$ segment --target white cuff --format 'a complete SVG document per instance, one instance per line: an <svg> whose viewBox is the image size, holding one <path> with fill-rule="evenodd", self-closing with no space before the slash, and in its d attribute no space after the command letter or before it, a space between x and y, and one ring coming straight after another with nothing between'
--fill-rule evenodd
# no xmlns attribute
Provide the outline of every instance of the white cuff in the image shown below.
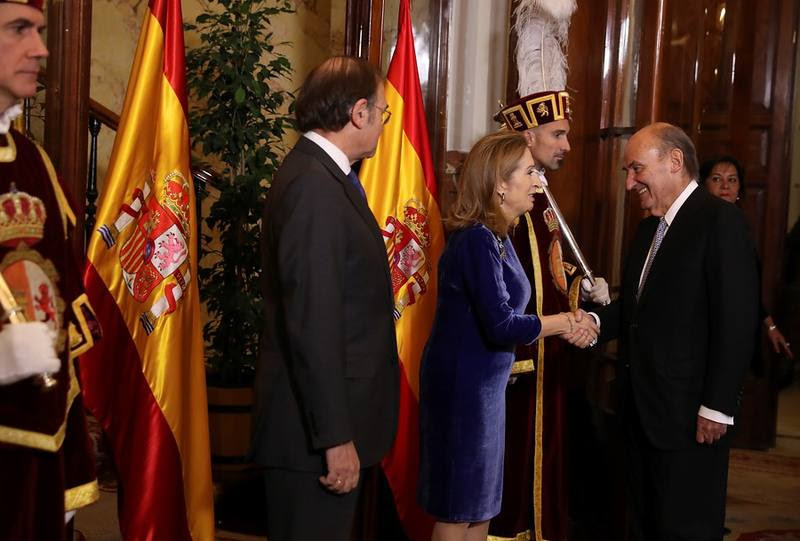
<svg viewBox="0 0 800 541"><path fill-rule="evenodd" d="M44 322L25 322L5 325L0 332L0 385L7 385L35 375L47 372L57 372L62 365L53 348L54 338L54 333Z"/></svg>
<svg viewBox="0 0 800 541"><path fill-rule="evenodd" d="M598 328L598 331L601 327L601 322L599 316L594 312L588 312L588 314L592 316Z"/></svg>
<svg viewBox="0 0 800 541"><path fill-rule="evenodd" d="M725 415L724 413L711 409L701 405L698 412L698 415L707 419L720 423L728 425L734 425L734 417Z"/></svg>

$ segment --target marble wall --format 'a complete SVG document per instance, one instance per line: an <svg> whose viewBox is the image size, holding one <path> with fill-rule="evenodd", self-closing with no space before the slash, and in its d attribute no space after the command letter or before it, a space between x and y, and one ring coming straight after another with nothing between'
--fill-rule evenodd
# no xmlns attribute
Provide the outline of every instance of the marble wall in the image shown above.
<svg viewBox="0 0 800 541"><path fill-rule="evenodd" d="M93 99L117 113L121 112L130 71L140 30L148 5L147 0L93 0L91 88L90 92ZM275 40L291 42L285 51L294 69L293 77L285 82L286 87L294 91L313 67L331 54L340 54L343 49L346 0L296 0L295 5L296 13L279 15L274 21ZM113 133L105 127L101 132L99 143L98 176L102 183L113 142ZM208 3L202 0L181 0L184 20L192 22ZM198 37L188 32L185 37L187 48L198 43ZM292 144L297 135L291 133L286 144Z"/></svg>
<svg viewBox="0 0 800 541"><path fill-rule="evenodd" d="M510 0L496 0L490 3L482 0L463 0L452 4L449 34L448 73L447 149L467 152L479 137L496 129L497 125L492 118L498 107L499 102L505 102L505 83L507 76L508 38L508 24L510 9Z"/></svg>
<svg viewBox="0 0 800 541"><path fill-rule="evenodd" d="M92 5L92 37L90 97L99 103L118 114L121 112L130 71L133 61L139 32L148 3L144 0L125 1L121 0L95 0ZM98 145L98 182L102 185L114 139L114 132L103 126L101 130Z"/></svg>

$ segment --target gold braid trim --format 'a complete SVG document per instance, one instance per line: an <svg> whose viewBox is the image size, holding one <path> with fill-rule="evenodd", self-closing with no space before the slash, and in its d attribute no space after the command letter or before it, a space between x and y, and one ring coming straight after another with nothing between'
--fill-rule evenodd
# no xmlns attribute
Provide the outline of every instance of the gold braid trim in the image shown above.
<svg viewBox="0 0 800 541"><path fill-rule="evenodd" d="M532 359L525 359L527 360L516 361L512 364L511 375L534 372L535 368L534 363Z"/></svg>
<svg viewBox="0 0 800 541"><path fill-rule="evenodd" d="M0 147L0 163L10 163L16 161L17 152L16 145L13 137L10 132L4 135L7 145Z"/></svg>
<svg viewBox="0 0 800 541"><path fill-rule="evenodd" d="M89 303L88 296L84 293L72 302L72 311L78 323L80 331L70 323L69 330L69 345L70 349L69 354L70 363L76 358L90 349L94 346L94 338L89 328L83 308L85 306L94 317L94 311Z"/></svg>
<svg viewBox="0 0 800 541"><path fill-rule="evenodd" d="M535 439L534 444L534 470L533 497L534 533L536 541L544 541L541 532L541 525L542 503L541 499L542 489L542 473L543 399L544 355L545 351L543 338L537 341L538 346L537 355L538 366L537 375L536 401ZM536 289L536 305L537 315L541 318L543 307L543 286L541 262L536 236L530 213L525 213L527 223L534 275L534 282Z"/></svg>
<svg viewBox="0 0 800 541"><path fill-rule="evenodd" d="M579 275L573 280L569 289L568 296L569 306L571 311L575 311L579 308L580 300L581 282L583 278L583 275Z"/></svg>
<svg viewBox="0 0 800 541"><path fill-rule="evenodd" d="M494 536L490 535L487 537L487 541L531 541L531 535L529 530L519 533L514 537L508 537Z"/></svg>
<svg viewBox="0 0 800 541"><path fill-rule="evenodd" d="M99 499L99 487L96 479L82 485L65 490L65 511L72 511L86 506L95 502Z"/></svg>
<svg viewBox="0 0 800 541"><path fill-rule="evenodd" d="M58 451L63 443L65 437L67 420L71 408L75 398L79 393L79 386L75 374L72 359L67 360L70 385L67 394L64 418L55 433L49 434L0 425L0 442L18 445L43 450L43 451L54 452Z"/></svg>
<svg viewBox="0 0 800 541"><path fill-rule="evenodd" d="M45 151L41 146L34 142L36 147L39 152L49 176L61 213L65 239L68 237L68 225L70 224L74 227L77 222L76 216L70 206L67 198L62 189L53 165Z"/></svg>

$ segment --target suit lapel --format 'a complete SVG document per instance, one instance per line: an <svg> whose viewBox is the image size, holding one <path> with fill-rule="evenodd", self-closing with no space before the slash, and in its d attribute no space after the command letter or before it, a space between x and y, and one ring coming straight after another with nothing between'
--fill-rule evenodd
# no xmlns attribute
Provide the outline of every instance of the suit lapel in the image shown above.
<svg viewBox="0 0 800 541"><path fill-rule="evenodd" d="M337 165L324 150L315 143L307 138L301 136L294 148L318 160L329 172L334 180L340 183L352 205L371 231L376 242L376 247L382 255L386 253L386 246L382 236L380 227L364 197ZM393 293L391 285L391 277L389 273L388 266L384 265L384 271L386 276L390 305L394 307Z"/></svg>
<svg viewBox="0 0 800 541"><path fill-rule="evenodd" d="M363 220L372 228L379 228L378 224L365 199L339 167L318 145L305 137L301 137L295 148L316 158L329 172L336 181L341 184L349 200Z"/></svg>
<svg viewBox="0 0 800 541"><path fill-rule="evenodd" d="M700 209L704 190L698 187L694 190L681 207L670 225L652 264L650 271L639 298L638 304L640 308L646 301L650 291L658 288L658 283L669 270L670 265L678 261L681 256L681 249L687 236L695 234L696 220L692 219L694 215ZM649 244L645 251L645 259L649 250ZM640 272L642 267L638 267Z"/></svg>

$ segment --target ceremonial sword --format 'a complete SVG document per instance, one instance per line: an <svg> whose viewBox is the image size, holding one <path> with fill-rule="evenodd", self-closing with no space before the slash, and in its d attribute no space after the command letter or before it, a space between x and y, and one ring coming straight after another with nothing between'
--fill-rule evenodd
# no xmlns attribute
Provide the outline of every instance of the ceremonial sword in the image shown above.
<svg viewBox="0 0 800 541"><path fill-rule="evenodd" d="M559 208L548 186L547 181L544 175L540 175L542 188L550 207L553 211L556 217L560 230L576 259L579 267L582 273L589 281L592 286L596 285L593 273L577 243L571 230Z"/></svg>

